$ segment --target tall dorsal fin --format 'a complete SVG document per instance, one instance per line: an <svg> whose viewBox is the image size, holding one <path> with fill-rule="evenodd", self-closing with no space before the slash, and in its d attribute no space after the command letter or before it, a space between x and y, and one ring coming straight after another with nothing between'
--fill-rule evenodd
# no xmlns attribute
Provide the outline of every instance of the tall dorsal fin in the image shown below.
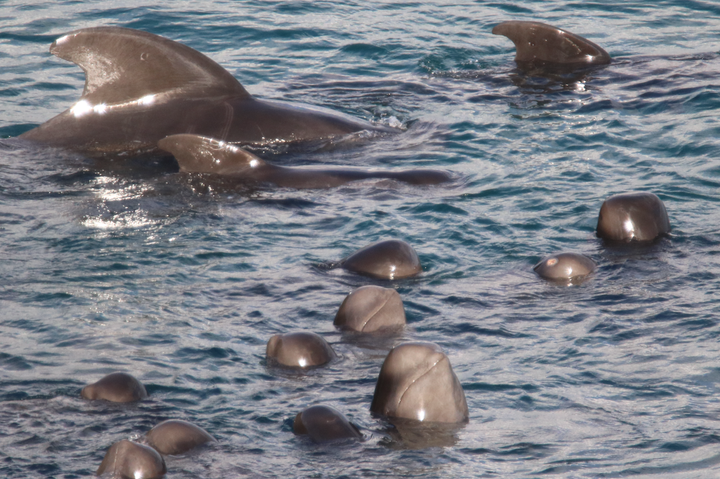
<svg viewBox="0 0 720 479"><path fill-rule="evenodd" d="M610 63L611 59L608 53L599 46L585 38L544 23L528 21L509 21L496 25L491 33L505 36L512 40L516 47L516 62L543 62L557 64L599 65Z"/></svg>
<svg viewBox="0 0 720 479"><path fill-rule="evenodd" d="M97 27L73 31L57 40L50 46L50 53L81 66L87 75L82 98L92 104L116 104L139 100L161 94L181 95L190 98L201 96L205 98L232 96L237 97L250 96L234 77L211 59L187 46L147 32L118 27Z"/></svg>
<svg viewBox="0 0 720 479"><path fill-rule="evenodd" d="M256 169L267 165L263 160L247 151L228 143L209 138L191 134L179 134L166 137L158 142L158 147L173 154L180 166L181 171L192 173L210 173L222 175L240 175L249 173Z"/></svg>

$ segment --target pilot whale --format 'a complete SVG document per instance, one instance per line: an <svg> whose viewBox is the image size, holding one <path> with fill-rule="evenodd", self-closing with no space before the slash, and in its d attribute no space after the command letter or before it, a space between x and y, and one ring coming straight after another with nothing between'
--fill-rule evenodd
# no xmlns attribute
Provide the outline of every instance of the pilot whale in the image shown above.
<svg viewBox="0 0 720 479"><path fill-rule="evenodd" d="M450 174L435 170L410 170L402 171L343 169L292 168L272 165L253 154L235 145L211 138L188 134L167 136L158 143L159 148L173 154L177 161L181 172L213 174L235 180L239 183L270 183L282 187L288 187L300 189L311 188L326 188L338 186L351 181L378 178L391 179L417 185L429 185L450 181Z"/></svg>
<svg viewBox="0 0 720 479"><path fill-rule="evenodd" d="M97 27L77 30L58 38L50 47L50 53L81 66L87 76L81 99L69 109L36 128L19 136L23 139L77 151L92 157L123 155L131 156L156 152L158 141L171 134L192 133L227 141L252 144L321 139L343 135L363 130L391 130L327 110L254 99L233 76L210 58L187 46L147 32L118 27Z"/></svg>
<svg viewBox="0 0 720 479"><path fill-rule="evenodd" d="M529 21L509 21L498 24L492 29L492 33L508 37L516 45L516 62L520 65L546 66L579 67L610 64L611 56L602 48L596 44L580 36L559 28L539 22Z"/></svg>

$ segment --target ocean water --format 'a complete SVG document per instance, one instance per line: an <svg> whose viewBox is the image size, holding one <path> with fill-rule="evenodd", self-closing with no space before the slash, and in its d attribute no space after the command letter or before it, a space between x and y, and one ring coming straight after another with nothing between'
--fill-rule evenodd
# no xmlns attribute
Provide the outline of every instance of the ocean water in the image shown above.
<svg viewBox="0 0 720 479"><path fill-rule="evenodd" d="M164 2L0 2L0 292L0 477L92 477L111 443L140 436L163 419L180 418L199 424L219 440L217 446L167 459L168 478L287 477L413 477L714 478L720 476L720 193L720 5L698 1L518 2L228 1ZM82 94L83 71L47 53L49 44L68 30L112 24L145 30L189 45L220 63L257 97L318 105L381 125L400 126L402 133L354 141L260 148L256 153L280 165L443 169L454 176L450 184L426 188L373 179L326 190L297 190L273 187L212 189L176 172L173 164L128 161L99 165L72 152L30 146L11 139L70 107ZM390 347L408 340L433 341L443 348L465 390L471 419L446 441L404 440L368 411L379 369ZM512 42L490 33L494 24L513 19L542 21L576 32L603 46L614 58L613 64L573 77L530 76L516 69ZM606 196L635 190L652 191L665 202L673 229L671 236L649 245L610 249L593 235L599 209ZM396 288L404 300L409 325L398 337L363 339L336 331L331 321L346 294L365 283ZM384 238L402 238L417 249L425 270L418 278L389 282L360 277L331 266L360 247ZM272 368L264 361L265 345L271 334L310 329L326 337L340 357L328 366L298 373ZM334 406L361 428L365 441L320 447L292 433L292 419L302 408L319 403ZM544 255L564 251L584 252L599 264L598 272L581 286L561 287L541 281L531 269ZM151 399L130 405L83 401L80 387L118 369L132 373L146 385Z"/></svg>

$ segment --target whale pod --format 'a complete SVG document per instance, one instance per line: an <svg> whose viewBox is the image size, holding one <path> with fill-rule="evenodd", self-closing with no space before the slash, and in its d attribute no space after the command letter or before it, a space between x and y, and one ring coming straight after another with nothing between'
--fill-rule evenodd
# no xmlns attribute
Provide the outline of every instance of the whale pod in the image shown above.
<svg viewBox="0 0 720 479"><path fill-rule="evenodd" d="M360 332L372 332L385 329L398 328L406 324L406 319L402 299L396 290L373 285L367 285L352 291L344 300L335 316L334 325L341 329Z"/></svg>
<svg viewBox="0 0 720 479"><path fill-rule="evenodd" d="M377 242L361 249L340 262L340 266L347 270L377 278L395 280L414 276L420 273L422 269L417 253L409 244L401 240L392 239Z"/></svg>
<svg viewBox="0 0 720 479"><path fill-rule="evenodd" d="M593 260L581 254L575 253L560 253L543 258L533 269L541 277L547 280L559 282L578 282L585 278L590 274L595 271L596 265Z"/></svg>
<svg viewBox="0 0 720 479"><path fill-rule="evenodd" d="M352 424L347 419L344 415L333 408L326 406L319 405L306 408L296 415L293 426L294 434L303 435L307 434L313 442L322 443L347 439L362 439L362 435L358 429Z"/></svg>
<svg viewBox="0 0 720 479"><path fill-rule="evenodd" d="M156 450L151 447L126 440L123 440L112 445L107 452L96 473L98 476L105 473L109 473L113 477L117 477L131 479L150 479L162 477L166 472L166 466L162 457Z"/></svg>
<svg viewBox="0 0 720 479"><path fill-rule="evenodd" d="M603 65L611 62L611 58L606 51L594 43L582 37L556 27L543 23L531 21L509 21L498 24L493 29L491 33L506 36L516 45L516 62L521 63L580 66L587 65Z"/></svg>
<svg viewBox="0 0 720 479"><path fill-rule="evenodd" d="M417 185L436 184L449 181L450 177L447 173L435 170L412 170L400 171L343 169L292 168L273 165L235 145L214 139L190 134L170 135L158 142L159 149L171 152L178 162L181 171L191 173L205 173L230 177L241 183L270 183L281 187L302 188L326 188L338 186L352 181L377 178L391 179Z"/></svg>
<svg viewBox="0 0 720 479"><path fill-rule="evenodd" d="M19 137L52 146L73 149L89 156L136 155L155 152L159 140L171 134L192 133L227 141L260 144L282 141L298 141L326 138L364 130L393 131L387 128L378 128L366 122L314 107L293 106L279 102L258 100L252 97L232 75L211 59L187 46L150 33L121 27L95 27L73 31L57 39L49 48L52 54L76 64L84 70L86 77L85 86L80 100L66 111Z"/></svg>
<svg viewBox="0 0 720 479"><path fill-rule="evenodd" d="M461 385L453 370L447 357L436 344L425 342L408 342L400 345L391 350L384 362L379 375L370 409L372 412L392 418L404 418L425 422L460 423L468 420L469 414L465 396Z"/></svg>
<svg viewBox="0 0 720 479"><path fill-rule="evenodd" d="M664 204L656 195L646 192L631 193L615 195L608 198L602 204L599 214L596 232L597 236L605 240L626 242L635 241L652 241L662 235L667 235L671 230L668 216Z"/></svg>
<svg viewBox="0 0 720 479"><path fill-rule="evenodd" d="M325 339L315 333L309 332L295 332L281 335L275 335L270 338L267 344L266 351L266 358L272 363L288 367L302 367L300 368L323 365L327 363L336 357L335 352Z"/></svg>
<svg viewBox="0 0 720 479"><path fill-rule="evenodd" d="M217 442L212 436L203 429L196 425L186 421L173 419L164 421L152 428L146 435L146 439L149 445L159 452L164 455L173 455L182 454L198 446L211 442Z"/></svg>
<svg viewBox="0 0 720 479"><path fill-rule="evenodd" d="M129 402L142 400L148 397L145 387L132 375L122 372L116 372L105 376L95 383L85 386L81 392L81 397L85 399L94 400L100 399L115 402Z"/></svg>

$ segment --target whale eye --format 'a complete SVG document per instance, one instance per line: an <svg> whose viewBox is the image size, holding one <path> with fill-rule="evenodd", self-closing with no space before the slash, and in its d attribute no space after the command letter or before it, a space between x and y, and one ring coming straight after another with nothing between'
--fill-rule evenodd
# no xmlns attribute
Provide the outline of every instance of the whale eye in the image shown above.
<svg viewBox="0 0 720 479"><path fill-rule="evenodd" d="M140 59L142 61L146 61L148 59L149 55L148 53L144 52L142 54L141 52Z"/></svg>
<svg viewBox="0 0 720 479"><path fill-rule="evenodd" d="M556 258L552 258L548 260L546 264L549 266L553 266L557 264L558 263L558 259Z"/></svg>

